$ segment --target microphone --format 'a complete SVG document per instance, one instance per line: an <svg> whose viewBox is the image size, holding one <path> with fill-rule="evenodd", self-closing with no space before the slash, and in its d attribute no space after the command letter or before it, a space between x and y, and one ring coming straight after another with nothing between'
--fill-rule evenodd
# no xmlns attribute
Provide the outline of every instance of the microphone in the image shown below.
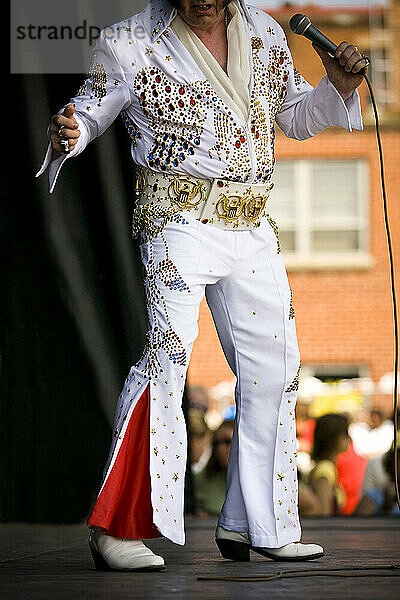
<svg viewBox="0 0 400 600"><path fill-rule="evenodd" d="M306 15L301 14L297 14L292 16L289 23L292 31L296 34L302 35L319 46L334 56L337 46L312 24L310 20Z"/></svg>
<svg viewBox="0 0 400 600"><path fill-rule="evenodd" d="M337 46L311 23L310 19L305 14L297 14L292 16L289 23L292 31L296 34L302 35L330 54L334 56L337 49ZM366 65L359 73L366 76L367 68L371 61L367 56L363 55L362 56L366 63Z"/></svg>

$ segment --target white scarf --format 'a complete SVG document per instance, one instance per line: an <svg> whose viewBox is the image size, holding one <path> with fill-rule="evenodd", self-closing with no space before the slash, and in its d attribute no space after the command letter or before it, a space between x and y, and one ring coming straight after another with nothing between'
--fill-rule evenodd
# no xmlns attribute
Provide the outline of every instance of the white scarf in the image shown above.
<svg viewBox="0 0 400 600"><path fill-rule="evenodd" d="M227 74L224 70L199 38L178 14L171 23L171 28L195 60L203 73L219 97L240 117L243 122L247 122L250 102L249 95L250 72L249 41L242 16L235 3L231 2L228 7L231 17L227 30L228 51Z"/></svg>

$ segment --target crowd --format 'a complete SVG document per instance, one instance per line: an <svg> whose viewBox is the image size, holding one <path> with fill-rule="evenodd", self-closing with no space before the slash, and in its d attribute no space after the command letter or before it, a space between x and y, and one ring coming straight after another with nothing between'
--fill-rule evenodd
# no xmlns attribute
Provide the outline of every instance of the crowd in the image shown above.
<svg viewBox="0 0 400 600"><path fill-rule="evenodd" d="M302 516L358 515L363 516L400 513L396 500L394 474L395 468L393 436L394 432L393 421L376 408L353 415L333 413L325 414L317 418L311 418L308 413L308 404L299 399L296 409L297 443L299 492L299 511ZM215 415L215 411L210 412L207 391L197 386L189 389L189 415L190 453L196 503L196 512L200 517L217 516L220 512L225 496L226 477L231 441L233 433L235 411L234 406L229 406L222 415Z"/></svg>

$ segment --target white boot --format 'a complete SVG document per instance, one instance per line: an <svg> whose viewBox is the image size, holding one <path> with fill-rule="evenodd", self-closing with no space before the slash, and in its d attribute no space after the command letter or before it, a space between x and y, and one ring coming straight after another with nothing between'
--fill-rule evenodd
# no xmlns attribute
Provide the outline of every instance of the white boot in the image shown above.
<svg viewBox="0 0 400 600"><path fill-rule="evenodd" d="M292 542L279 548L253 547L250 540L248 533L226 530L218 525L216 531L215 536L216 542L223 557L233 560L246 561L250 561L250 549L262 555L277 561L298 561L315 559L324 556L324 550L320 545L314 544L304 544L297 542Z"/></svg>
<svg viewBox="0 0 400 600"><path fill-rule="evenodd" d="M119 538L104 534L97 530L91 529L89 535L88 543L92 554L96 569L104 571L112 570L125 571L150 571L161 570L165 568L163 557L155 555L149 548L147 548L141 540Z"/></svg>

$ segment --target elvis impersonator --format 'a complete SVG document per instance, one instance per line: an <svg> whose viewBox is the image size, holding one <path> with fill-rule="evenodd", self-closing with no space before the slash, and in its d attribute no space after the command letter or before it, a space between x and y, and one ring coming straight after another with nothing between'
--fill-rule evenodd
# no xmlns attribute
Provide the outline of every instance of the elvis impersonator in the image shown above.
<svg viewBox="0 0 400 600"><path fill-rule="evenodd" d="M275 560L306 560L324 556L321 545L302 544L297 502L295 407L300 368L292 297L279 245L276 225L266 211L274 165L275 122L287 136L302 141L331 126L362 130L358 88L367 61L355 46L343 41L338 47L335 60L315 46L328 75L313 89L295 69L283 30L269 15L239 0L151 0L143 12L102 31L95 48L88 76L74 98L50 121L49 146L40 174L49 166L51 192L64 161L81 153L90 141L100 136L120 114L131 139L131 157L138 167L133 218L133 235L140 236L149 321L146 346L141 359L129 371L117 404L111 448L97 499L88 519L90 548L97 568L127 571L164 569L164 560L145 546L141 540L161 536L184 545L183 506L187 443L181 400L192 346L198 334L199 303L206 296L227 361L237 378L236 393L237 412L227 478L227 491L216 532L216 542L224 558L249 561L250 550Z"/></svg>

